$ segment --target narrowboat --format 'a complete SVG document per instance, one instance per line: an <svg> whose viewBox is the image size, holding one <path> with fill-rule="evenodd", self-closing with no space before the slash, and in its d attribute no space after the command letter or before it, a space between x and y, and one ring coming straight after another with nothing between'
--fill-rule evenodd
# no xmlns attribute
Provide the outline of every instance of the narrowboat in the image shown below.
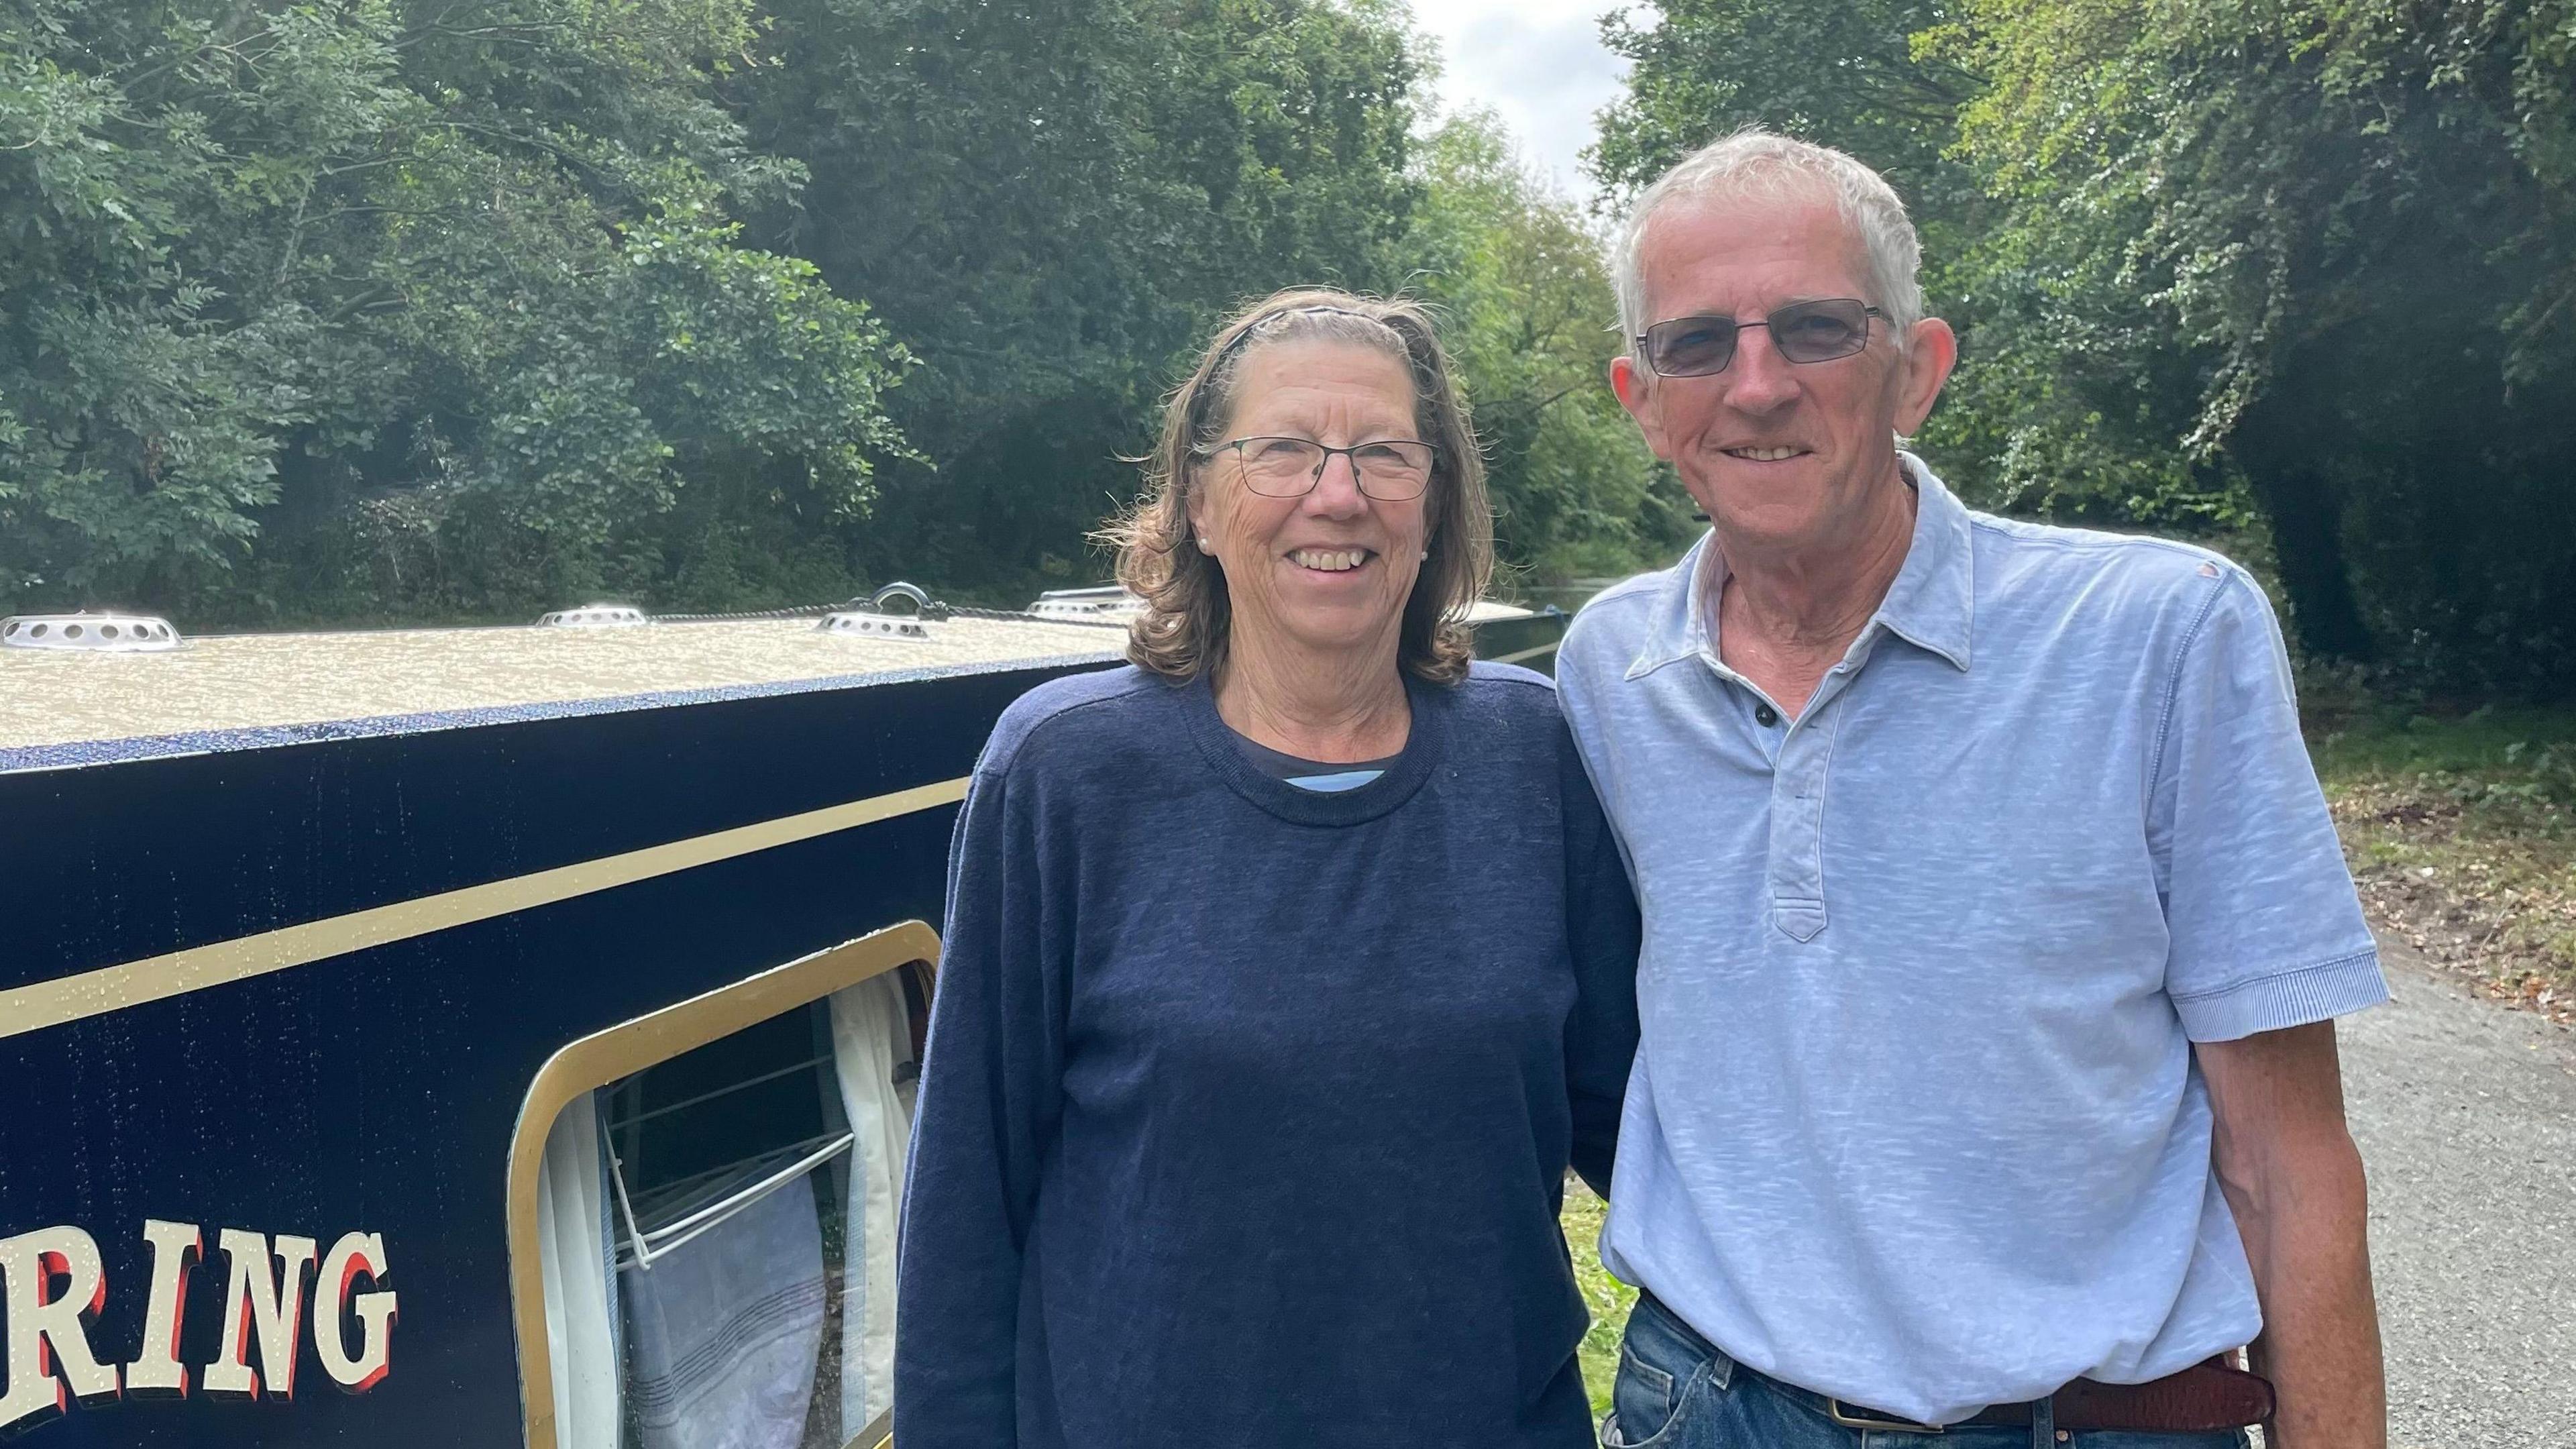
<svg viewBox="0 0 2576 1449"><path fill-rule="evenodd" d="M0 621L0 1153L0 1433L37 1446L521 1446L538 1449L874 1449L889 1432L895 1220L955 809L999 711L1041 680L1118 661L1125 618L1108 597L1009 614L940 608L904 585L860 609L678 622L607 604L560 611L533 627L183 638L166 621L89 613ZM1476 621L1499 655L1545 666L1562 616L1515 611Z"/></svg>

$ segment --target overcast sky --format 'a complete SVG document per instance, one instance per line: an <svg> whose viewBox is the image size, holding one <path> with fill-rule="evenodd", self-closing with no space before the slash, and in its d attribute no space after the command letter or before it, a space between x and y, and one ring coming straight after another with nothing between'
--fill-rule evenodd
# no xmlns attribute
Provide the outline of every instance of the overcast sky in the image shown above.
<svg viewBox="0 0 2576 1449"><path fill-rule="evenodd" d="M1552 177L1568 196L1588 202L1595 185L1580 169L1578 153L1593 137L1594 113L1620 92L1625 65L1600 46L1598 16L1617 9L1646 7L1617 0L1411 0L1420 29L1439 40L1445 66L1440 89L1449 107L1483 104L1496 110L1517 138L1528 160Z"/></svg>

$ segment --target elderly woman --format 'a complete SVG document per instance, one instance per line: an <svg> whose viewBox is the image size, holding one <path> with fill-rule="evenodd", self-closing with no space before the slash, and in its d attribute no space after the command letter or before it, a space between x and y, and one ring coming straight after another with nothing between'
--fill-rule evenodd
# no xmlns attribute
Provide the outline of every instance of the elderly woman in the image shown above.
<svg viewBox="0 0 2576 1449"><path fill-rule="evenodd" d="M900 1449L1332 1449L1357 1445L1575 1449L1593 1444L1575 1349L1587 1323L1555 1218L1568 1162L1603 1187L1635 1036L1636 911L1623 867L1543 677L1470 660L1458 619L1489 573L1491 523L1475 439L1428 319L1418 308L1323 291L1275 296L1227 325L1176 396L1148 472L1155 493L1123 529L1122 577L1147 602L1124 668L1045 684L1006 712L977 767L955 839L947 937L919 1104L902 1245L895 1420Z"/></svg>

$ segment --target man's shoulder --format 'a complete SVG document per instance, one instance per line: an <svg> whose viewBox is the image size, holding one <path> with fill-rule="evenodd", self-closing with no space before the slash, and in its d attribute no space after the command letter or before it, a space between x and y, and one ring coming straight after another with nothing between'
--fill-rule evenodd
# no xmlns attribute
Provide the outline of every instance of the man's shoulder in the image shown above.
<svg viewBox="0 0 2576 1449"><path fill-rule="evenodd" d="M997 721L977 768L985 774L1039 768L1066 757L1093 758L1104 747L1135 743L1140 737L1141 717L1167 708L1180 685L1130 665L1061 676L1033 687L1005 709Z"/></svg>
<svg viewBox="0 0 2576 1449"><path fill-rule="evenodd" d="M1975 541L1975 589L1980 608L2029 609L2052 615L2076 609L2105 621L2147 626L2189 621L2229 594L2260 603L2263 591L2242 566L2216 550L2182 540L2042 523L1972 512L1970 518Z"/></svg>

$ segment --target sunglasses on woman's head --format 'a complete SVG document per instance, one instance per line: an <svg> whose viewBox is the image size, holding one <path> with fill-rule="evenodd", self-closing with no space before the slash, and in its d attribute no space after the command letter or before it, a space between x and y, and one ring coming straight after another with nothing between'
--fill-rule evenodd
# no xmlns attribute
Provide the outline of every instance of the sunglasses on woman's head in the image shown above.
<svg viewBox="0 0 2576 1449"><path fill-rule="evenodd" d="M1779 354L1792 364L1821 362L1861 352L1867 344L1870 318L1887 314L1857 299L1828 299L1794 303L1773 311L1759 323L1743 324L1729 317L1709 315L1686 316L1655 323L1635 339L1639 357L1654 374L1665 377L1703 376L1722 372L1736 356L1740 332L1747 326L1766 327Z"/></svg>

